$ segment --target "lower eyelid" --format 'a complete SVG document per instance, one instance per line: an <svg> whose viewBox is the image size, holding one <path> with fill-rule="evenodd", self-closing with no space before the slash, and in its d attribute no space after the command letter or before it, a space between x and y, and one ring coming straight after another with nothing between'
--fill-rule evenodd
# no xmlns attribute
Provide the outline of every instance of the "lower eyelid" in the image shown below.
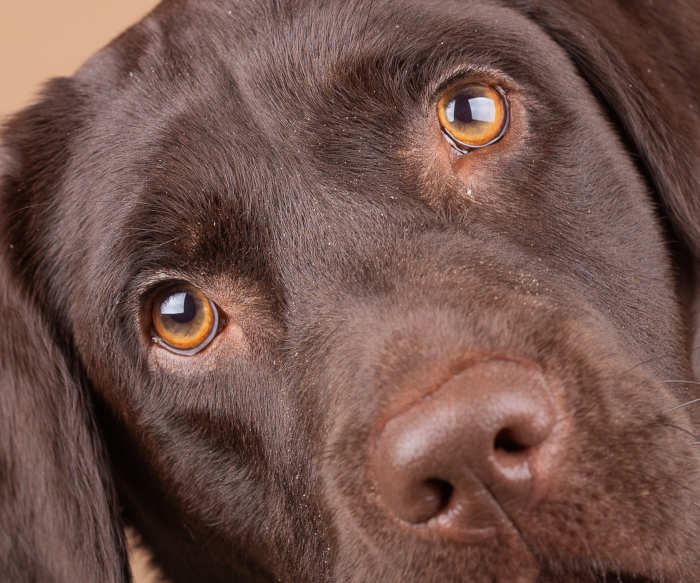
<svg viewBox="0 0 700 583"><path fill-rule="evenodd" d="M149 369L153 372L161 371L179 376L183 376L207 374L217 369L221 366L226 366L234 359L249 358L250 348L241 327L232 321L222 326L212 341L203 350L192 356L179 354L157 345L152 345L153 349L148 352L147 362Z"/></svg>

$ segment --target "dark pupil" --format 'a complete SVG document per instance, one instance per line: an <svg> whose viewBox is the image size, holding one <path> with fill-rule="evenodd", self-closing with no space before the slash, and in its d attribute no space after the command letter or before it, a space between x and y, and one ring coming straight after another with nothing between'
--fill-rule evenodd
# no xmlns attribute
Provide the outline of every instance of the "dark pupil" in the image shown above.
<svg viewBox="0 0 700 583"><path fill-rule="evenodd" d="M495 106L492 99L476 95L464 94L460 94L453 98L447 107L447 117L450 122L470 123L474 121L481 122L493 122L495 119Z"/></svg>
<svg viewBox="0 0 700 583"><path fill-rule="evenodd" d="M472 121L472 113L470 105L470 100L467 96L463 95L459 95L454 99L455 103L454 108L454 118L458 121L460 121L464 123L468 123Z"/></svg>
<svg viewBox="0 0 700 583"><path fill-rule="evenodd" d="M187 292L177 292L167 297L162 303L160 309L162 315L165 315L177 323L183 324L191 322L195 317L196 307L195 301L191 294Z"/></svg>

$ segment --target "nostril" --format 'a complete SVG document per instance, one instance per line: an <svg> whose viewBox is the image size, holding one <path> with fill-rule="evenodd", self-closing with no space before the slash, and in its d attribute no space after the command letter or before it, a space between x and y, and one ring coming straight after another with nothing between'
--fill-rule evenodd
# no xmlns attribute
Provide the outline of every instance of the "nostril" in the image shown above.
<svg viewBox="0 0 700 583"><path fill-rule="evenodd" d="M449 482L436 478L429 478L410 486L398 496L388 500L399 517L406 522L417 525L426 522L442 513L449 505L455 488ZM389 491L387 487L385 493Z"/></svg>
<svg viewBox="0 0 700 583"><path fill-rule="evenodd" d="M436 515L444 511L450 503L454 489L453 485L446 481L436 478L431 478L425 481L425 485L428 491L430 491L433 498L437 503L433 515Z"/></svg>
<svg viewBox="0 0 700 583"><path fill-rule="evenodd" d="M505 428L498 432L494 441L494 448L497 452L501 452L507 454L517 454L525 452L528 448L528 445L518 440L518 439L514 431L510 428Z"/></svg>

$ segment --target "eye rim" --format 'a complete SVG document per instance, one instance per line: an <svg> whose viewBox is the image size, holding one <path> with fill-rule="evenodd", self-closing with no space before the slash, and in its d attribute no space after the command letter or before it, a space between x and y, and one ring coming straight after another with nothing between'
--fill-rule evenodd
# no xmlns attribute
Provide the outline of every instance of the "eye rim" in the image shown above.
<svg viewBox="0 0 700 583"><path fill-rule="evenodd" d="M220 314L216 304L202 290L188 282L181 281L179 282L170 282L154 291L149 307L151 339L154 344L174 354L185 356L193 356L201 352L211 343L221 330L224 319ZM155 323L155 309L164 302L166 298L182 291L195 294L205 301L211 312L211 324L208 333L200 343L190 348L179 348L167 342L157 331Z"/></svg>
<svg viewBox="0 0 700 583"><path fill-rule="evenodd" d="M438 121L442 134L454 149L461 153L465 154L475 150L479 150L488 147L501 140L507 132L510 126L510 105L505 89L499 84L474 81L469 81L460 83L441 91L438 98L436 106ZM451 133L445 126L443 122L442 105L448 103L461 91L469 87L486 87L494 92L498 95L503 113L503 120L499 132L490 140L482 144L472 144L462 141Z"/></svg>

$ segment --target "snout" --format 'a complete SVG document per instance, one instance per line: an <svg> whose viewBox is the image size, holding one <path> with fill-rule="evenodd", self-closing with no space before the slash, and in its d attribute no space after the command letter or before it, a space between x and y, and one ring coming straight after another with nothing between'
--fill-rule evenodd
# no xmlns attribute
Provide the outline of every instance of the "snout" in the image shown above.
<svg viewBox="0 0 700 583"><path fill-rule="evenodd" d="M300 392L300 399L321 395L319 402L302 401L306 409L318 411L318 473L326 506L331 510L338 552L336 575L340 581L446 581L485 580L526 582L571 580L588 581L649 575L648 553L636 543L640 534L661 530L668 512L650 501L664 499L675 508L686 502L664 498L669 483L659 482L639 468L666 467L669 475L680 475L692 464L662 454L673 446L680 450L678 431L658 413L671 408L669 397L652 367L638 366L638 354L609 319L581 299L562 300L567 290L551 287L546 294L530 294L515 282L508 286L479 271L477 259L472 273L454 269L441 277L418 271L400 273L394 286L377 286L373 295L337 304L332 327L317 334L324 346L311 345L323 356L309 381L319 383L324 390ZM644 492L644 513L632 492ZM593 551L599 555L596 565L588 559ZM662 572L674 570L671 558Z"/></svg>
<svg viewBox="0 0 700 583"><path fill-rule="evenodd" d="M554 430L559 413L545 377L536 363L501 357L486 357L471 360L467 366L443 382L422 392L413 400L397 407L390 401L379 414L370 439L367 472L368 488L375 492L378 505L387 516L405 526L433 536L471 541L493 535L499 526L508 522L508 513L524 511L532 505L547 487L551 475L556 472L558 439Z"/></svg>

